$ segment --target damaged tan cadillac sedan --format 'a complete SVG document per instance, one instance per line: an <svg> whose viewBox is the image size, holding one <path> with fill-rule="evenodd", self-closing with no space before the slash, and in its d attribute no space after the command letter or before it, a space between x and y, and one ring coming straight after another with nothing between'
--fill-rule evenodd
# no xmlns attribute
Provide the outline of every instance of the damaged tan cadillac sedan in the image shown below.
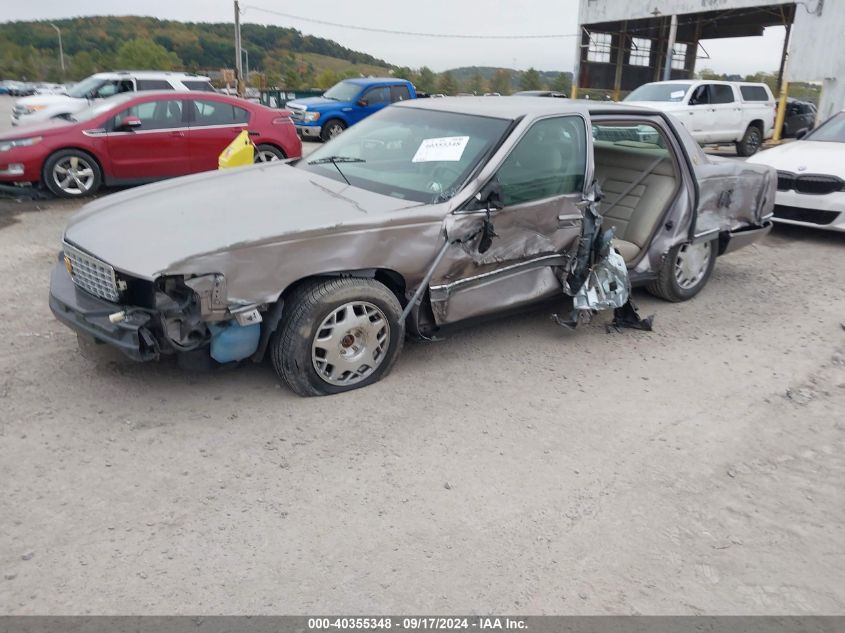
<svg viewBox="0 0 845 633"><path fill-rule="evenodd" d="M112 345L137 361L175 355L187 365L261 361L268 353L279 376L295 393L306 396L332 394L368 385L384 377L399 356L405 337L432 338L454 324L558 297L567 310L555 320L573 328L601 310L611 310L616 327L651 328L630 302L630 286L641 285L669 302L691 299L707 284L717 257L757 240L769 231L777 178L771 167L708 157L669 114L629 106L527 97L489 97L411 100L382 110L302 159L191 176L111 195L87 205L67 226L59 260L51 275L50 306L56 317L85 340Z"/></svg>

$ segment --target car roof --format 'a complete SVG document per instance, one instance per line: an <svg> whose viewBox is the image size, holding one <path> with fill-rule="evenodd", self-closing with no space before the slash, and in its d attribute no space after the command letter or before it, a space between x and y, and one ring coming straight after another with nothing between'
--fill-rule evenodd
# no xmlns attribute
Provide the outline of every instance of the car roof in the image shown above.
<svg viewBox="0 0 845 633"><path fill-rule="evenodd" d="M383 83L390 83L407 82L408 80L400 78L371 77L366 78L350 78L343 81L360 85L367 85Z"/></svg>
<svg viewBox="0 0 845 633"><path fill-rule="evenodd" d="M147 78L167 78L195 80L209 80L208 76L197 75L192 73L177 71L158 71L142 70L138 71L132 70L119 70L117 71L103 72L97 73L93 76L100 78L117 78L124 77Z"/></svg>
<svg viewBox="0 0 845 633"><path fill-rule="evenodd" d="M421 99L401 101L390 107L414 108L511 119L527 115L540 116L552 114L661 114L656 110L639 106L586 100L558 99L540 99L530 96L509 96L491 97L446 97L435 99Z"/></svg>
<svg viewBox="0 0 845 633"><path fill-rule="evenodd" d="M259 105L259 104L240 98L235 95L228 95L218 92L191 90L192 91L180 90L142 90L140 91L132 91L118 94L125 95L132 95L132 97L137 99L153 97L173 97L183 99L193 97L199 98L218 97L224 99L235 99L244 103L249 103L253 105Z"/></svg>

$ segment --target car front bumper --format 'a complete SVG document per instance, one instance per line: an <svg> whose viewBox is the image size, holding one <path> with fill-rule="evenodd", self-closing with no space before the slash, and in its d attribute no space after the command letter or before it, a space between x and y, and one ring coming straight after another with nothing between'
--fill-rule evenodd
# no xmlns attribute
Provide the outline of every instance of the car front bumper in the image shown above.
<svg viewBox="0 0 845 633"><path fill-rule="evenodd" d="M818 229L845 232L845 190L822 195L811 195L798 193L794 191L778 191L776 194L773 220L779 223L810 227Z"/></svg>
<svg viewBox="0 0 845 633"><path fill-rule="evenodd" d="M295 126L298 136L305 138L320 138L321 132L321 125L313 125L295 124Z"/></svg>
<svg viewBox="0 0 845 633"><path fill-rule="evenodd" d="M41 142L31 146L19 147L0 153L0 182L10 183L15 182L38 182L41 178L41 168L43 161L43 150L40 146Z"/></svg>
<svg viewBox="0 0 845 633"><path fill-rule="evenodd" d="M54 316L61 322L84 337L99 344L106 344L117 349L130 358L137 361L155 360L159 357L159 349L155 337L145 325L152 319L149 313L132 313L126 320L113 324L109 319L110 314L123 311L127 307L100 299L78 288L65 268L64 262L60 260L53 269L51 274L49 304Z"/></svg>

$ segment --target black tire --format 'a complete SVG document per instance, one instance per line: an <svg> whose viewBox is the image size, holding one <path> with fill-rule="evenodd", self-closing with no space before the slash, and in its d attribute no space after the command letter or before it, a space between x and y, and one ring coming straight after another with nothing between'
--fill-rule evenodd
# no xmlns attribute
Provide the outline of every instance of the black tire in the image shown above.
<svg viewBox="0 0 845 633"><path fill-rule="evenodd" d="M695 245L681 244L671 249L665 257L658 273L658 278L648 284L645 288L652 294L669 302L679 302L689 300L700 292L709 280L714 267L718 251L718 240L712 240ZM682 262L684 254L690 248L706 248L708 252L708 258L705 265L702 261L703 268L700 272L701 277L689 285L680 283L676 269L679 265L679 257Z"/></svg>
<svg viewBox="0 0 845 633"><path fill-rule="evenodd" d="M360 278L329 278L305 283L294 291L285 301L285 315L271 343L272 361L277 374L299 396L317 396L341 393L372 384L387 375L401 352L405 336L405 325L400 320L402 309L397 297L384 285L372 279ZM320 361L314 348L319 342L316 335L330 332L333 337L332 327L325 327L325 322L356 301L377 308L386 321L389 332L384 334L388 344L380 355L380 362L365 377L349 384L334 384L319 374L316 366ZM348 329L341 345L349 346L345 342L349 334ZM341 326L338 334L345 334Z"/></svg>
<svg viewBox="0 0 845 633"><path fill-rule="evenodd" d="M254 163L258 163L269 162L273 160L284 160L286 157L282 150L272 145L266 144L261 144L256 147L254 154ZM264 160L261 159L262 155L268 158ZM269 158L271 156L275 158Z"/></svg>
<svg viewBox="0 0 845 633"><path fill-rule="evenodd" d="M323 142L327 142L332 138L343 132L347 127L345 123L338 119L330 119L322 126L320 135Z"/></svg>
<svg viewBox="0 0 845 633"><path fill-rule="evenodd" d="M762 145L762 132L758 126L751 124L747 129L741 141L736 144L736 151L739 156L748 157L756 153Z"/></svg>
<svg viewBox="0 0 845 633"><path fill-rule="evenodd" d="M96 193L102 185L102 172L96 159L86 152L76 149L65 149L56 152L49 156L45 162L42 172L42 183L56 196L62 198L81 198ZM83 190L76 185L76 180L72 183L74 187L62 187L56 167L64 164L76 158L76 165L85 165L85 170L90 169L90 179L86 171L86 177L80 181L88 184Z"/></svg>

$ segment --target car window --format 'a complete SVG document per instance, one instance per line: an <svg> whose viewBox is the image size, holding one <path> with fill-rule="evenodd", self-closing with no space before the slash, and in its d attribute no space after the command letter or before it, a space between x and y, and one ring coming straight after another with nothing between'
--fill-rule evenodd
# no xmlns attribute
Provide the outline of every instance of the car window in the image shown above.
<svg viewBox="0 0 845 633"><path fill-rule="evenodd" d="M743 101L769 101L769 97L765 88L761 86L740 86L740 91Z"/></svg>
<svg viewBox="0 0 845 633"><path fill-rule="evenodd" d="M367 101L369 105L373 105L390 102L390 88L386 85L381 87L376 87L369 90L364 94L363 99Z"/></svg>
<svg viewBox="0 0 845 633"><path fill-rule="evenodd" d="M185 87L192 91L196 91L215 92L213 86L207 81L185 80L181 80Z"/></svg>
<svg viewBox="0 0 845 633"><path fill-rule="evenodd" d="M137 88L139 91L146 90L174 90L173 86L168 81L164 80L140 79L137 82Z"/></svg>
<svg viewBox="0 0 845 633"><path fill-rule="evenodd" d="M128 116L134 116L141 120L140 130L150 130L175 128L183 125L183 118L182 101L178 99L163 99L154 101L150 101L132 106L124 110L114 117L114 127L119 126L121 121Z"/></svg>
<svg viewBox="0 0 845 633"><path fill-rule="evenodd" d="M725 104L734 102L734 94L731 86L722 84L710 84L710 100L711 104Z"/></svg>
<svg viewBox="0 0 845 633"><path fill-rule="evenodd" d="M298 163L297 167L342 182L347 181L354 187L405 200L428 203L442 202L455 195L469 176L499 142L510 124L511 120L416 108L386 107L358 123ZM334 156L344 158L334 166L329 159Z"/></svg>
<svg viewBox="0 0 845 633"><path fill-rule="evenodd" d="M805 137L805 140L845 143L845 112L840 112L826 121Z"/></svg>
<svg viewBox="0 0 845 633"><path fill-rule="evenodd" d="M406 85L399 85L395 86L390 86L390 98L391 102L396 102L410 99L410 91Z"/></svg>
<svg viewBox="0 0 845 633"><path fill-rule="evenodd" d="M710 103L710 92L706 83L698 86L693 90L688 102L689 105L705 105Z"/></svg>
<svg viewBox="0 0 845 633"><path fill-rule="evenodd" d="M240 108L229 103L219 101L199 100L193 100L194 114L193 126L229 125L245 123L249 122L249 113L246 109Z"/></svg>
<svg viewBox="0 0 845 633"><path fill-rule="evenodd" d="M643 101L678 102L682 101L691 84L665 83L649 83L639 87L626 96L624 100L633 102ZM521 94L531 94L531 90Z"/></svg>
<svg viewBox="0 0 845 633"><path fill-rule="evenodd" d="M534 124L516 145L500 168L496 177L501 187L502 202L507 206L580 191L583 187L586 165L586 142L585 125L580 117L569 116L542 120Z"/></svg>
<svg viewBox="0 0 845 633"><path fill-rule="evenodd" d="M123 91L119 91L119 81L107 81L100 86L92 95L95 98L104 98L109 97Z"/></svg>

